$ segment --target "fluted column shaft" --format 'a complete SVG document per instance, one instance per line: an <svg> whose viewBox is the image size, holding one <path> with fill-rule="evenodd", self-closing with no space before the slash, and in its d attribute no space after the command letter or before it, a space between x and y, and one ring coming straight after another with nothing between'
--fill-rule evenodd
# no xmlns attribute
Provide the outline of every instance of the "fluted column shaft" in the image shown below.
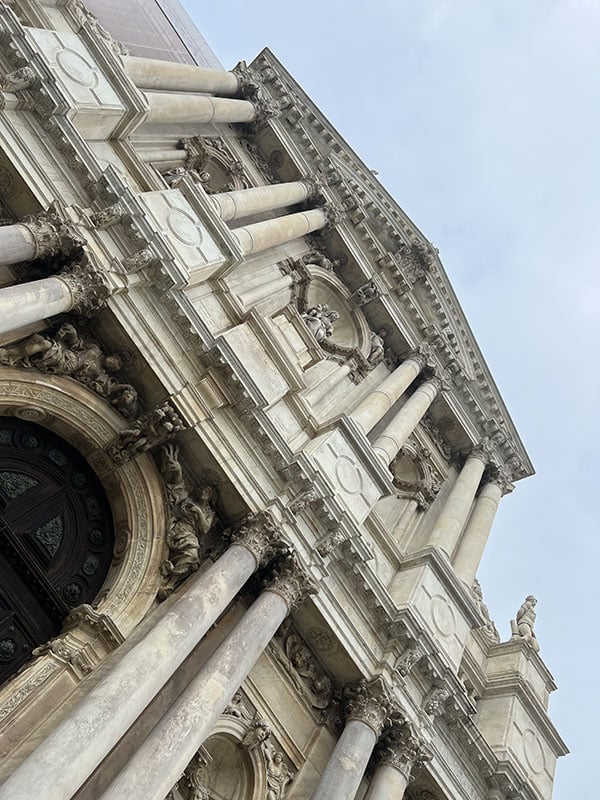
<svg viewBox="0 0 600 800"><path fill-rule="evenodd" d="M435 378L420 385L402 407L373 444L374 451L388 464L392 461L408 439L439 393L441 386L439 379Z"/></svg>
<svg viewBox="0 0 600 800"><path fill-rule="evenodd" d="M459 544L457 552L453 562L456 574L470 587L474 582L480 562L484 552L503 491L501 483L497 482L488 482L481 490Z"/></svg>
<svg viewBox="0 0 600 800"><path fill-rule="evenodd" d="M319 208L308 211L285 215L277 218L260 222L234 229L233 232L238 239L244 255L246 256L293 240L325 227L327 220L325 212Z"/></svg>
<svg viewBox="0 0 600 800"><path fill-rule="evenodd" d="M487 462L487 454L480 449L475 449L467 459L447 499L430 537L429 544L443 550L447 556L451 557L461 534L470 511Z"/></svg>
<svg viewBox="0 0 600 800"><path fill-rule="evenodd" d="M295 181L226 192L211 195L210 199L215 205L222 220L228 221L267 211L297 204L307 200L311 192L311 188L308 182Z"/></svg>
<svg viewBox="0 0 600 800"><path fill-rule="evenodd" d="M44 800L69 800L139 716L228 605L257 567L260 551L241 544L233 544L220 559L205 572L193 578L173 606L88 694L50 735L10 777L0 789L0 800L32 800L44 787ZM180 773L173 778L172 785ZM161 797L166 795L169 785Z"/></svg>
<svg viewBox="0 0 600 800"><path fill-rule="evenodd" d="M196 65L186 64L141 57L125 56L123 60L126 74L131 78L136 86L142 89L181 92L194 92L225 95L235 95L239 88L239 80L235 74L226 70L201 67Z"/></svg>
<svg viewBox="0 0 600 800"><path fill-rule="evenodd" d="M30 324L40 321L60 313L66 313L72 309L75 301L73 294L68 284L59 277L52 277L0 289L0 334L12 332Z"/></svg>
<svg viewBox="0 0 600 800"><path fill-rule="evenodd" d="M285 591L280 591L277 583L273 586L265 589L201 669L149 735L102 796L102 800L163 800L202 743L210 734L219 717L287 615L290 609L290 599Z"/></svg>
<svg viewBox="0 0 600 800"><path fill-rule="evenodd" d="M211 97L203 95L174 94L148 92L146 96L149 104L149 113L146 121L153 123L236 123L251 122L257 113L254 106L251 102L245 100Z"/></svg>
<svg viewBox="0 0 600 800"><path fill-rule="evenodd" d="M420 355L416 354L410 356L400 365L378 386L364 398L354 411L349 416L367 433L379 422L420 373L424 365L424 361Z"/></svg>

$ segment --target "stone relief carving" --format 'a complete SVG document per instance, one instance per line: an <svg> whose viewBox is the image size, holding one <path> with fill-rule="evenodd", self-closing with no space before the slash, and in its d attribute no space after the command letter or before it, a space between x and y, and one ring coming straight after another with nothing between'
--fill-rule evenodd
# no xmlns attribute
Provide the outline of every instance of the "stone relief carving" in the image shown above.
<svg viewBox="0 0 600 800"><path fill-rule="evenodd" d="M284 757L282 753L266 746L265 753L267 764L267 789L266 800L283 800L287 792L287 787L291 783L293 776L284 761Z"/></svg>
<svg viewBox="0 0 600 800"><path fill-rule="evenodd" d="M356 289L352 294L350 299L358 306L364 306L381 295L381 291L374 280L369 280Z"/></svg>
<svg viewBox="0 0 600 800"><path fill-rule="evenodd" d="M272 577L265 582L265 589L278 594L286 603L290 612L300 605L309 595L314 594L318 591L317 585L301 564L294 552L288 551L273 569Z"/></svg>
<svg viewBox="0 0 600 800"><path fill-rule="evenodd" d="M314 488L310 488L300 493L289 502L287 507L294 515L308 508L310 505L318 500L318 496L316 491Z"/></svg>
<svg viewBox="0 0 600 800"><path fill-rule="evenodd" d="M384 360L385 348L384 339L388 332L387 329L382 328L376 333L372 331L370 333L370 348L367 360L373 369Z"/></svg>
<svg viewBox="0 0 600 800"><path fill-rule="evenodd" d="M127 213L118 202L116 203L94 212L90 214L90 222L98 229L103 230L120 223L124 220L127 215Z"/></svg>
<svg viewBox="0 0 600 800"><path fill-rule="evenodd" d="M437 446L440 452L446 461L450 461L452 457L452 452L451 448L445 440L439 428L429 415L426 414L421 420L420 424L429 435L432 440Z"/></svg>
<svg viewBox="0 0 600 800"><path fill-rule="evenodd" d="M185 430L186 424L170 402L166 402L135 420L131 428L121 431L114 441L106 447L106 451L116 465L120 465L140 454L160 445Z"/></svg>
<svg viewBox="0 0 600 800"><path fill-rule="evenodd" d="M511 640L515 640L522 639L528 643L535 652L539 652L540 648L534 630L534 626L536 618L535 608L537 601L533 595L528 595L516 614L516 619L510 621L511 631Z"/></svg>
<svg viewBox="0 0 600 800"><path fill-rule="evenodd" d="M199 185L208 193L212 192L210 185L211 175L208 171L185 166L179 166L162 173L162 176L170 188L177 188L184 178L188 176L198 185Z"/></svg>
<svg viewBox="0 0 600 800"><path fill-rule="evenodd" d="M404 677L410 674L410 673L416 665L425 654L425 653L421 645L416 641L412 641L406 648L397 661L395 667L400 674Z"/></svg>
<svg viewBox="0 0 600 800"><path fill-rule="evenodd" d="M295 632L290 621L286 620L281 626L271 649L273 654L289 675L296 690L305 696L312 707L319 713L331 705L334 694L332 681L326 674L300 635ZM327 715L323 715L321 721L327 721Z"/></svg>
<svg viewBox="0 0 600 800"><path fill-rule="evenodd" d="M446 711L446 702L451 698L451 693L449 689L443 686L434 686L434 687L429 694L424 705L424 710L426 714L435 717L444 715Z"/></svg>
<svg viewBox="0 0 600 800"><path fill-rule="evenodd" d="M333 324L339 317L339 313L334 310L330 310L327 303L320 303L302 312L301 316L308 328L319 343L330 337L333 333Z"/></svg>
<svg viewBox="0 0 600 800"><path fill-rule="evenodd" d="M323 536L317 543L316 548L318 553L323 557L330 555L333 551L347 540L346 533L340 528L336 528Z"/></svg>
<svg viewBox="0 0 600 800"><path fill-rule="evenodd" d="M32 87L38 77L32 68L25 66L4 75L0 76L0 90L7 92L16 92L26 90Z"/></svg>
<svg viewBox="0 0 600 800"><path fill-rule="evenodd" d="M171 444L162 446L160 468L166 488L171 514L166 539L169 550L168 557L163 564L161 570L163 580L158 595L161 601L172 593L177 585L197 569L200 563L200 551L202 542L216 521L215 505L217 493L216 484L207 482L203 484L194 492L187 486L179 459L179 448Z"/></svg>
<svg viewBox="0 0 600 800"><path fill-rule="evenodd" d="M478 608L485 620L485 623L481 626L483 630L490 639L492 641L496 643L500 641L500 636L494 623L490 616L488 607L484 602L482 589L478 580L475 580L473 585L471 588L471 592Z"/></svg>
<svg viewBox="0 0 600 800"><path fill-rule="evenodd" d="M389 469L392 474L393 484L399 490L398 497L408 497L416 501L418 510L423 511L430 507L438 495L443 482L443 476L431 467L431 451L427 448L420 445L415 439L411 438L411 453L405 446L391 463ZM406 465L409 461L417 464L418 480L407 480ZM427 471L422 465L429 464Z"/></svg>
<svg viewBox="0 0 600 800"><path fill-rule="evenodd" d="M137 391L129 384L120 383L115 375L122 367L122 358L116 354L105 355L96 341L80 334L72 324L66 322L53 334L34 334L21 341L0 349L0 364L28 368L34 368L44 373L68 376L73 378L109 401L112 406L128 419L134 418L138 411Z"/></svg>
<svg viewBox="0 0 600 800"><path fill-rule="evenodd" d="M304 256L299 260L304 266L315 265L320 267L330 272L333 272L335 268L339 266L339 263L335 260L330 259L329 257L319 250L314 250Z"/></svg>
<svg viewBox="0 0 600 800"><path fill-rule="evenodd" d="M271 736L271 730L269 724L265 719L255 716L241 740L240 745L247 750L250 751L262 744Z"/></svg>
<svg viewBox="0 0 600 800"><path fill-rule="evenodd" d="M147 247L140 250L127 257L123 258L121 263L128 272L135 272L152 265L159 259L156 254L152 249Z"/></svg>
<svg viewBox="0 0 600 800"><path fill-rule="evenodd" d="M32 650L32 656L39 656L47 653L51 653L56 656L62 661L73 666L82 675L89 674L93 669L93 664L81 648L77 649L68 645L61 635L51 640Z"/></svg>

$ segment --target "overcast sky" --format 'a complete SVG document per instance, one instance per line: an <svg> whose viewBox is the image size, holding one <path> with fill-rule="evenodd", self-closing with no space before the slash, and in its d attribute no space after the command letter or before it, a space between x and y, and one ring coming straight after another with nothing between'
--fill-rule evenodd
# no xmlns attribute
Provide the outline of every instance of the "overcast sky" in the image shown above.
<svg viewBox="0 0 600 800"><path fill-rule="evenodd" d="M183 1L226 68L268 46L277 56L425 234L435 244L538 474L518 484L514 493L504 499L480 573L486 600L504 640L510 636L509 622L528 592L538 596L537 632L542 655L560 687L551 702L552 718L573 754L559 762L553 800L598 797L597 764L599 702L594 671L599 654L597 631L599 550L595 507L599 469L598 383L600 229L598 222L600 83L600 3L596 0L401 0L272 2L267 0Z"/></svg>

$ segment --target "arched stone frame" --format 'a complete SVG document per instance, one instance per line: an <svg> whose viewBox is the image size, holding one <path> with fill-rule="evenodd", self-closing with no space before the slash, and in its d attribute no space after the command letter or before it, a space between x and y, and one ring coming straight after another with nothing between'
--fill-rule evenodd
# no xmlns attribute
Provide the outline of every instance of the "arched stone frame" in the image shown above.
<svg viewBox="0 0 600 800"><path fill-rule="evenodd" d="M443 478L435 472L431 465L430 452L413 439L404 446L389 466L393 476L393 482L398 492L398 497L404 497L414 500L417 504L418 510L426 510L431 504L439 491Z"/></svg>
<svg viewBox="0 0 600 800"><path fill-rule="evenodd" d="M94 606L81 606L70 614L59 638L40 648L42 654L26 664L0 691L0 730L9 724L15 729L12 741L22 740L73 691L82 678L128 635L144 617L154 602L160 581L159 569L164 553L164 537L166 514L161 479L151 457L143 455L117 468L102 449L125 427L125 421L104 399L70 378L2 367L0 371L0 415L19 417L47 428L64 439L83 455L98 477L106 492L113 516L115 535L113 562Z"/></svg>

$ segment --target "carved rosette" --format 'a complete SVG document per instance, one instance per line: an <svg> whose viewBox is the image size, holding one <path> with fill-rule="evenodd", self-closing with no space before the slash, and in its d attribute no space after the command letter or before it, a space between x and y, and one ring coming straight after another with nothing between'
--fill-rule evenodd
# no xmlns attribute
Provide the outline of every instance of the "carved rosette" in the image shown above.
<svg viewBox="0 0 600 800"><path fill-rule="evenodd" d="M432 759L432 754L408 724L400 726L394 725L379 744L375 756L379 763L389 765L400 771L407 781L410 779L411 773L415 767Z"/></svg>
<svg viewBox="0 0 600 800"><path fill-rule="evenodd" d="M92 316L105 306L110 293L99 272L94 269L90 264L74 264L62 271L57 277L66 284L71 294L73 303L72 309L75 313L85 316Z"/></svg>
<svg viewBox="0 0 600 800"><path fill-rule="evenodd" d="M72 224L60 217L57 213L51 209L45 212L25 217L21 222L29 231L34 239L35 259L51 257L61 254L67 254L85 245L85 240L80 237Z"/></svg>
<svg viewBox="0 0 600 800"><path fill-rule="evenodd" d="M265 585L265 589L281 596L291 611L298 606L311 594L315 594L318 589L316 584L301 565L294 554L290 554L275 568L273 578Z"/></svg>
<svg viewBox="0 0 600 800"><path fill-rule="evenodd" d="M379 679L367 682L363 679L358 683L345 687L344 693L346 716L347 721L353 719L362 722L370 727L378 738L389 720L390 715L394 710L393 702Z"/></svg>
<svg viewBox="0 0 600 800"><path fill-rule="evenodd" d="M231 536L232 543L242 546L251 552L259 566L263 566L278 553L284 552L288 548L283 541L280 528L273 520L271 514L266 510L247 514L242 521L237 524L233 530Z"/></svg>

